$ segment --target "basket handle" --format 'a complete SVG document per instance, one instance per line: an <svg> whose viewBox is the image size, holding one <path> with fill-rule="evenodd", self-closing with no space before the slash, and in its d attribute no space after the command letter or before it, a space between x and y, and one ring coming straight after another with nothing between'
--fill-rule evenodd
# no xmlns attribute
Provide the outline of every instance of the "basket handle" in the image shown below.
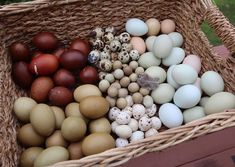
<svg viewBox="0 0 235 167"><path fill-rule="evenodd" d="M219 37L230 52L231 56L235 57L235 28L223 14L214 3L210 0L204 0L204 4L207 10L206 14L204 19L207 21L211 28L213 28L218 37Z"/></svg>

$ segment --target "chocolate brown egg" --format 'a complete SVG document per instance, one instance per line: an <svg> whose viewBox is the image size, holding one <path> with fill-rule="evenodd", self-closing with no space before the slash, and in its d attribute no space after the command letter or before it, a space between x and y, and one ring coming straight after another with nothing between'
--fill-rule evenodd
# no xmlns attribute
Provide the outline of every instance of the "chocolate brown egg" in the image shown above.
<svg viewBox="0 0 235 167"><path fill-rule="evenodd" d="M18 63L13 64L12 69L12 75L14 82L20 86L20 87L25 88L25 89L30 88L31 84L32 84L33 80L34 79L32 74L30 72L28 68L28 64L22 61L20 62L16 62Z"/></svg>
<svg viewBox="0 0 235 167"><path fill-rule="evenodd" d="M65 51L60 57L60 64L65 68L69 70L72 70L81 69L85 67L87 63L87 56L85 55L80 51L72 49Z"/></svg>
<svg viewBox="0 0 235 167"><path fill-rule="evenodd" d="M41 32L37 34L36 34L33 39L32 41L33 43L39 50L44 51L52 51L56 49L58 45L58 40L56 36L52 33L48 32Z"/></svg>
<svg viewBox="0 0 235 167"><path fill-rule="evenodd" d="M53 80L49 77L38 77L37 80L36 78L32 84L30 94L31 98L32 98L37 102L46 102L48 98L49 92L54 86Z"/></svg>
<svg viewBox="0 0 235 167"><path fill-rule="evenodd" d="M75 39L74 39L71 44L70 49L73 49L81 51L83 54L84 52L84 55L88 56L88 54L89 54L91 50L89 45L88 42L79 38Z"/></svg>
<svg viewBox="0 0 235 167"><path fill-rule="evenodd" d="M66 87L58 86L59 87L54 87L54 88L50 90L49 97L49 101L50 101L52 105L61 106L65 106L73 101L73 95L71 91L67 88Z"/></svg>
<svg viewBox="0 0 235 167"><path fill-rule="evenodd" d="M37 75L49 75L54 73L57 69L59 65L59 63L57 57L53 55L49 54L40 54L32 59L30 63L29 68L30 72Z"/></svg>
<svg viewBox="0 0 235 167"><path fill-rule="evenodd" d="M73 87L76 83L76 81L74 75L69 71L65 69L61 69L57 71L54 76L53 79L56 85L61 86L69 87Z"/></svg>
<svg viewBox="0 0 235 167"><path fill-rule="evenodd" d="M86 67L81 71L79 77L80 75L80 81L84 84L96 84L98 82L99 78L97 70L93 67L89 66Z"/></svg>
<svg viewBox="0 0 235 167"><path fill-rule="evenodd" d="M28 46L23 43L19 42L14 42L16 43L13 43L10 47L9 51L11 55L13 61L29 61L30 57L30 54Z"/></svg>

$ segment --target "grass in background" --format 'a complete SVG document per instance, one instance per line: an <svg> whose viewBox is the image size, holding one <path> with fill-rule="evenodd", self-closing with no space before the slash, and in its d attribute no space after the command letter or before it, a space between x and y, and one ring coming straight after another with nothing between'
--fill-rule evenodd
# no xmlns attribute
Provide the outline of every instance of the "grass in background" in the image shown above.
<svg viewBox="0 0 235 167"><path fill-rule="evenodd" d="M219 8L230 21L234 26L235 24L235 0L214 0L216 4ZM214 32L213 29L211 29L207 23L203 23L201 27L203 32L205 33L209 40L212 45L217 45L221 44L221 42L220 40ZM1 5L18 2L28 1L30 0L0 0L0 5Z"/></svg>

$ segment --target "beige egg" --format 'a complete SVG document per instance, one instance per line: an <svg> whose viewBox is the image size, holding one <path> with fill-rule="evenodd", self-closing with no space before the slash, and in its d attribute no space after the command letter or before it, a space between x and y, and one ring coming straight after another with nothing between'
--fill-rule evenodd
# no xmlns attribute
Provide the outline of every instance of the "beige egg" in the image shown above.
<svg viewBox="0 0 235 167"><path fill-rule="evenodd" d="M130 42L132 45L134 50L137 50L139 54L143 54L146 50L146 46L144 40L140 37L132 37Z"/></svg>
<svg viewBox="0 0 235 167"><path fill-rule="evenodd" d="M141 93L137 92L133 94L132 97L134 103L137 104L141 104L143 101L143 95Z"/></svg>
<svg viewBox="0 0 235 167"><path fill-rule="evenodd" d="M126 76L124 77L120 80L120 85L125 88L130 84L130 78Z"/></svg>
<svg viewBox="0 0 235 167"><path fill-rule="evenodd" d="M116 99L109 96L105 96L107 97L105 98L108 102L110 106L110 107L114 107L116 104Z"/></svg>
<svg viewBox="0 0 235 167"><path fill-rule="evenodd" d="M164 19L166 20L161 21L161 32L164 34L168 34L175 31L175 26L176 28L175 23L174 21L169 19Z"/></svg>
<svg viewBox="0 0 235 167"><path fill-rule="evenodd" d="M82 142L74 142L76 143L71 143L68 147L69 155L69 159L72 160L79 159L85 156L83 155L82 150Z"/></svg>
<svg viewBox="0 0 235 167"><path fill-rule="evenodd" d="M118 98L116 104L118 108L123 109L127 106L127 102L125 98Z"/></svg>
<svg viewBox="0 0 235 167"><path fill-rule="evenodd" d="M79 102L83 99L89 96L102 96L102 94L98 87L94 85L88 84L84 84L86 85L82 85L78 87L74 90L74 99L78 102Z"/></svg>
<svg viewBox="0 0 235 167"><path fill-rule="evenodd" d="M51 106L51 108L55 116L56 122L56 129L60 129L63 121L64 121L65 117L65 115L64 111L60 108L56 106Z"/></svg>
<svg viewBox="0 0 235 167"><path fill-rule="evenodd" d="M111 131L111 126L108 120L109 119L107 119L104 117L94 120L92 120L89 124L89 129L90 133L110 133Z"/></svg>
<svg viewBox="0 0 235 167"><path fill-rule="evenodd" d="M147 35L149 36L153 35L157 35L160 31L161 26L159 21L158 20L154 18L152 18L148 19L145 23L146 23L148 27L148 31Z"/></svg>
<svg viewBox="0 0 235 167"><path fill-rule="evenodd" d="M68 143L67 142L62 135L60 130L56 130L52 135L47 138L45 143L46 147L56 146L67 147Z"/></svg>
<svg viewBox="0 0 235 167"><path fill-rule="evenodd" d="M128 88L129 92L134 93L138 91L140 87L139 86L136 82L133 82L129 84Z"/></svg>
<svg viewBox="0 0 235 167"><path fill-rule="evenodd" d="M35 160L38 156L43 150L43 148L39 147L31 147L27 149L23 151L23 152L20 157L20 167L33 167L34 163Z"/></svg>

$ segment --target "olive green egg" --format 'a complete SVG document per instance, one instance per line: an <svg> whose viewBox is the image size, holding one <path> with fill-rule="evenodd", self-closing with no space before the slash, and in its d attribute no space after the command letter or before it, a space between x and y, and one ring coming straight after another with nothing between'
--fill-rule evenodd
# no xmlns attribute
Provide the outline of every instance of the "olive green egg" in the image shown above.
<svg viewBox="0 0 235 167"><path fill-rule="evenodd" d="M67 147L68 143L64 138L62 135L60 130L56 130L52 135L47 138L45 143L46 147L57 146Z"/></svg>
<svg viewBox="0 0 235 167"><path fill-rule="evenodd" d="M94 120L92 120L89 124L89 129L90 133L97 133L95 132L99 133L97 132L110 133L111 131L111 126L109 120L104 117Z"/></svg>

